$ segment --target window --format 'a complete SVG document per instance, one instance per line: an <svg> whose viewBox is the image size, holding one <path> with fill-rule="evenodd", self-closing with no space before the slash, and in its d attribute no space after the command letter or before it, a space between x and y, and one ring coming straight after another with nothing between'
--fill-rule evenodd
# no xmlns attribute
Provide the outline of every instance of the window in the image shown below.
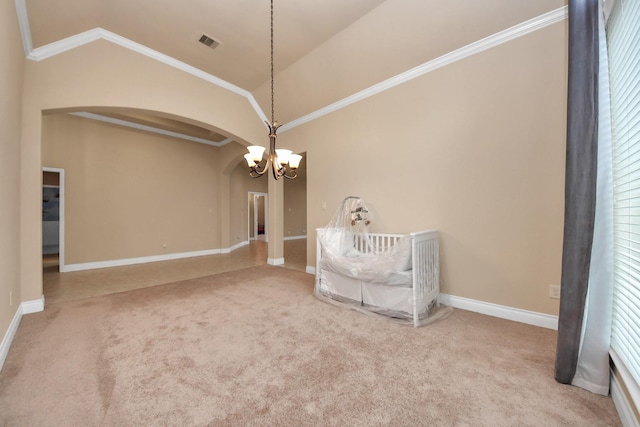
<svg viewBox="0 0 640 427"><path fill-rule="evenodd" d="M617 0L608 23L607 36L609 55L613 157L614 201L614 285L611 348L614 354L629 372L635 384L640 384L640 25L640 0Z"/></svg>

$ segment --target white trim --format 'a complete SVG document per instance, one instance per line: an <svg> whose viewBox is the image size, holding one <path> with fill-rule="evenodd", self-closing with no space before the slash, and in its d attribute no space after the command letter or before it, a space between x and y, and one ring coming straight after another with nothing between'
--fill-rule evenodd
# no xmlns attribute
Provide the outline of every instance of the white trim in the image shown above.
<svg viewBox="0 0 640 427"><path fill-rule="evenodd" d="M634 413L630 403L612 369L610 374L611 380L611 384L610 388L611 392L611 396L621 422L624 427L638 427L640 424Z"/></svg>
<svg viewBox="0 0 640 427"><path fill-rule="evenodd" d="M250 244L250 242L248 241L242 241L244 242L240 242L234 245L229 248L224 248L220 250L220 253L225 254L230 253L233 251L242 247Z"/></svg>
<svg viewBox="0 0 640 427"><path fill-rule="evenodd" d="M624 392L620 383L612 369L610 373L611 380L611 384L610 388L611 392L611 396L613 401L622 425L625 427L638 427L640 424L634 413L632 406Z"/></svg>
<svg viewBox="0 0 640 427"><path fill-rule="evenodd" d="M281 265L282 265L285 263L285 259L283 258L267 258L267 264L276 266Z"/></svg>
<svg viewBox="0 0 640 427"><path fill-rule="evenodd" d="M69 264L64 267L60 266L60 272L69 272L89 270L94 269L115 267L153 262L179 259L200 256L212 255L221 253L221 249L214 249L212 250L206 250L190 252L167 254L133 258L110 260L73 264Z"/></svg>
<svg viewBox="0 0 640 427"><path fill-rule="evenodd" d="M558 316L551 315L505 306L495 304L446 294L440 294L439 300L442 304L456 308L475 312L491 316L537 326L550 329L557 330Z"/></svg>
<svg viewBox="0 0 640 427"><path fill-rule="evenodd" d="M633 406L640 409L640 385L638 385L614 349L610 348L609 354L617 372L620 376L629 395L629 397L625 394L619 382L613 372L611 374L611 394L615 405L624 426L638 426L639 422L634 413ZM617 390L613 388L617 386ZM630 398L631 402L627 399Z"/></svg>
<svg viewBox="0 0 640 427"><path fill-rule="evenodd" d="M26 314L30 314L40 312L44 310L45 298L43 294L40 299L29 301L22 302L20 305L20 308L22 315Z"/></svg>
<svg viewBox="0 0 640 427"><path fill-rule="evenodd" d="M51 43L34 49L29 54L28 59L36 61L41 61L92 42L99 40L105 40L178 69L245 97L252 96L249 92L224 80L203 71L167 55L128 39L110 31L98 27Z"/></svg>
<svg viewBox="0 0 640 427"><path fill-rule="evenodd" d="M305 239L308 237L305 235L300 235L296 236L288 236L283 238L283 240L287 241L292 240L298 240Z"/></svg>
<svg viewBox="0 0 640 427"><path fill-rule="evenodd" d="M312 266L306 266L306 273L310 274L315 276L316 272L316 268Z"/></svg>
<svg viewBox="0 0 640 427"><path fill-rule="evenodd" d="M102 28L98 27L93 29L68 37L35 49L31 48L27 55L27 59L35 61L40 61L81 46L101 39L105 40L153 59L175 68L246 98L261 119L266 119L266 115L261 109L252 94L248 91L210 74L176 59ZM21 1L24 3L24 0L16 0L16 4Z"/></svg>
<svg viewBox="0 0 640 427"><path fill-rule="evenodd" d="M237 249L249 244L249 241L245 241L235 244L229 248L215 249L187 252L175 253L132 258L111 260L82 263L70 264L60 268L60 272L69 272L89 270L94 269L115 267L139 264L188 258L220 254L227 254Z"/></svg>
<svg viewBox="0 0 640 427"><path fill-rule="evenodd" d="M247 208L247 226L248 224L247 232L250 240L262 240L268 243L269 230L268 223L269 225L269 220L268 199L269 201L268 193L262 192L248 191L248 198L251 197L253 198L254 211L253 210L254 224L254 233L251 237L251 226L250 221L252 214L251 209L251 205L252 204L248 203ZM258 233L257 227L258 215L258 206L255 202L257 197L264 197L264 214L265 226L263 235L265 239L261 239Z"/></svg>
<svg viewBox="0 0 640 427"><path fill-rule="evenodd" d="M247 98L249 102L258 115L259 117L262 121L267 129L268 129L268 124L270 121L255 99L251 93Z"/></svg>
<svg viewBox="0 0 640 427"><path fill-rule="evenodd" d="M0 372L2 369L5 361L14 338L17 331L23 315L44 311L44 295L39 300L22 302L18 307L0 344Z"/></svg>
<svg viewBox="0 0 640 427"><path fill-rule="evenodd" d="M103 29L98 27L81 33L76 34L71 36L31 50L27 57L27 59L38 62L84 45L98 40L102 38L102 33Z"/></svg>
<svg viewBox="0 0 640 427"><path fill-rule="evenodd" d="M65 200L66 196L65 187L65 170L60 168L42 167L42 172L51 172L59 174L59 250L58 248L59 256L59 270L62 271L65 266L65 252L66 248L65 241L65 231L66 227L65 218Z"/></svg>
<svg viewBox="0 0 640 427"><path fill-rule="evenodd" d="M23 44L23 48L25 53L25 57L29 56L33 49L30 26L26 4L26 0L15 0L15 4L18 20L21 36Z"/></svg>
<svg viewBox="0 0 640 427"><path fill-rule="evenodd" d="M11 345L16 333L22 317L21 307L19 306L17 309L11 322L0 345L0 371L3 366L9 351Z"/></svg>
<svg viewBox="0 0 640 427"><path fill-rule="evenodd" d="M311 121L360 101L435 70L525 35L537 30L564 20L567 16L567 5L511 27L441 56L381 82L327 106L285 124L280 129L281 133Z"/></svg>
<svg viewBox="0 0 640 427"><path fill-rule="evenodd" d="M60 272L69 272L89 270L94 269L115 267L139 264L153 262L173 260L194 257L212 255L231 252L231 249L227 248L225 249L217 249L167 254L132 258L111 260L91 262L84 263L70 264L60 268Z"/></svg>
<svg viewBox="0 0 640 427"><path fill-rule="evenodd" d="M159 134L172 137L213 146L221 147L232 141L231 137L219 142L209 140L163 129L157 128L152 126L144 125L124 120L87 112L74 112L68 114L80 117L99 121L122 126Z"/></svg>
<svg viewBox="0 0 640 427"><path fill-rule="evenodd" d="M543 28L566 19L568 7L563 6L458 49L370 87L350 96L283 125L280 129L281 133L367 98L437 69ZM246 98L263 123L269 121L266 115L250 92L219 78L169 56L99 27L52 43L33 50L25 0L15 0L25 52L28 59L39 61L94 41L103 39L161 62L233 92Z"/></svg>

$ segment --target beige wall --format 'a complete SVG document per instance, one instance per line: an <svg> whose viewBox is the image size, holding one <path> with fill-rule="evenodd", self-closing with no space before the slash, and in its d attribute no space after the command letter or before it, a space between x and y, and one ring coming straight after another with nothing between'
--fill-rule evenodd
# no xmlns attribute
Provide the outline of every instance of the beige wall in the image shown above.
<svg viewBox="0 0 640 427"><path fill-rule="evenodd" d="M233 231L231 234L231 246L248 240L249 232L249 203L248 192L267 192L267 176L253 179L249 175L249 171L246 162L243 158L234 168L231 174L231 201L230 205L231 215L230 227Z"/></svg>
<svg viewBox="0 0 640 427"><path fill-rule="evenodd" d="M565 97L565 22L481 53L279 135L278 144L308 154L307 231L325 224L346 194L360 194L375 213L374 230L400 232L433 227L442 231L443 291L454 295L555 314L558 301L547 299L548 284L559 282L562 218ZM131 108L154 111L210 127L245 143L265 144L265 129L246 99L160 63L104 41L97 41L40 62L26 63L19 169L3 170L3 174L20 173L20 275L22 301L41 297L39 205L40 201L42 111L91 107ZM221 247L230 247L236 239L231 222L236 209L231 202L232 171L241 152L238 145L221 149L219 192L220 201L230 201L216 220ZM339 81L319 82L308 70L317 70L304 59L286 72L287 78L299 85L312 84L315 92L336 94L326 89ZM312 63L330 64L337 76L351 72L334 59L332 42L313 53ZM286 90L279 93L279 104L296 107L297 100L309 97L310 92ZM317 106L316 100L297 113L284 111L283 123ZM308 243L308 265L314 265L315 246L312 238ZM3 106L19 107L19 99L3 98ZM9 16L12 27L3 26L3 31L14 34L13 10ZM11 64L8 76L20 77Z"/></svg>
<svg viewBox="0 0 640 427"><path fill-rule="evenodd" d="M202 144L134 130L65 114L53 114L42 117L42 166L65 169L65 259L67 264L71 264L216 249L220 248L220 237L218 233L218 218L221 207L218 194L220 177L219 148Z"/></svg>
<svg viewBox="0 0 640 427"><path fill-rule="evenodd" d="M247 196L249 192L268 193L267 180L272 178L267 175L255 179L250 177L244 159L236 165L231 174L231 219L230 226L233 231L231 237L231 245L246 241L250 229L248 211L250 202ZM284 180L284 237L305 235L306 226L306 181L305 164L303 160L299 177L293 180Z"/></svg>
<svg viewBox="0 0 640 427"><path fill-rule="evenodd" d="M276 117L280 123L287 123L375 84L481 39L565 5L568 0L488 0L463 2L451 1L439 2L435 13L432 1L406 0L387 0L290 66L278 72L275 78L277 104ZM270 90L269 81L252 92L264 110L268 110Z"/></svg>
<svg viewBox="0 0 640 427"><path fill-rule="evenodd" d="M321 118L281 134L278 142L299 152L306 151L308 174L307 188L308 226L310 230L325 225L346 195L362 196L376 217L371 230L383 232L407 232L425 229L438 229L441 233L442 291L448 294L544 313L557 314L559 301L548 298L548 285L559 283L562 245L566 92L566 22L562 22L455 63ZM307 265L315 265L315 240L310 238L307 247Z"/></svg>
<svg viewBox="0 0 640 427"><path fill-rule="evenodd" d="M63 109L84 109L88 107L128 108L153 112L204 126L246 144L251 143L264 144L264 126L246 98L216 86L164 64L104 41L97 41L39 62L27 61L25 68L25 87L23 106L20 182L21 222L20 226L21 252L21 285L23 300L33 300L42 296L41 257L41 237L39 207L41 203L41 146L42 112ZM220 202L228 206L229 194L229 162L241 158L242 147L238 144L229 144L220 150L219 162L222 173L217 189ZM222 210L216 224L221 247L230 247L229 210ZM158 242L147 243L156 246ZM198 247L205 245L198 241Z"/></svg>
<svg viewBox="0 0 640 427"><path fill-rule="evenodd" d="M20 282L20 237L19 233L20 217L20 190L19 185L21 104L23 81L24 57L16 16L15 6L13 0L0 0L0 192L3 201L0 213L0 337L4 337L10 323L21 301Z"/></svg>
<svg viewBox="0 0 640 427"><path fill-rule="evenodd" d="M297 236L302 236L307 234L307 225L306 188L307 184L306 179L306 160L303 158L297 171L299 176L296 179L284 181L284 210L283 214L284 222L284 237Z"/></svg>

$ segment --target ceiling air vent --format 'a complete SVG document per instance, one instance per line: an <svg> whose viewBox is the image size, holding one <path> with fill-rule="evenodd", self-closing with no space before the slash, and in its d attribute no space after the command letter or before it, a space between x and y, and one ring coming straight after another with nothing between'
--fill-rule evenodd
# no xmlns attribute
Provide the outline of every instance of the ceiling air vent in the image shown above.
<svg viewBox="0 0 640 427"><path fill-rule="evenodd" d="M203 33L199 40L199 42L203 44L212 49L215 49L220 43L212 38L204 34Z"/></svg>

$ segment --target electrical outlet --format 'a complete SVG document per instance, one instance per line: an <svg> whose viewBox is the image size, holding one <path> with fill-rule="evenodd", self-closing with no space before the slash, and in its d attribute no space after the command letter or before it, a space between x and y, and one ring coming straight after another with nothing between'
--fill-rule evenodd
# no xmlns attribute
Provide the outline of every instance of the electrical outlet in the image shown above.
<svg viewBox="0 0 640 427"><path fill-rule="evenodd" d="M560 286L558 285L549 285L549 297L555 299L560 299Z"/></svg>

